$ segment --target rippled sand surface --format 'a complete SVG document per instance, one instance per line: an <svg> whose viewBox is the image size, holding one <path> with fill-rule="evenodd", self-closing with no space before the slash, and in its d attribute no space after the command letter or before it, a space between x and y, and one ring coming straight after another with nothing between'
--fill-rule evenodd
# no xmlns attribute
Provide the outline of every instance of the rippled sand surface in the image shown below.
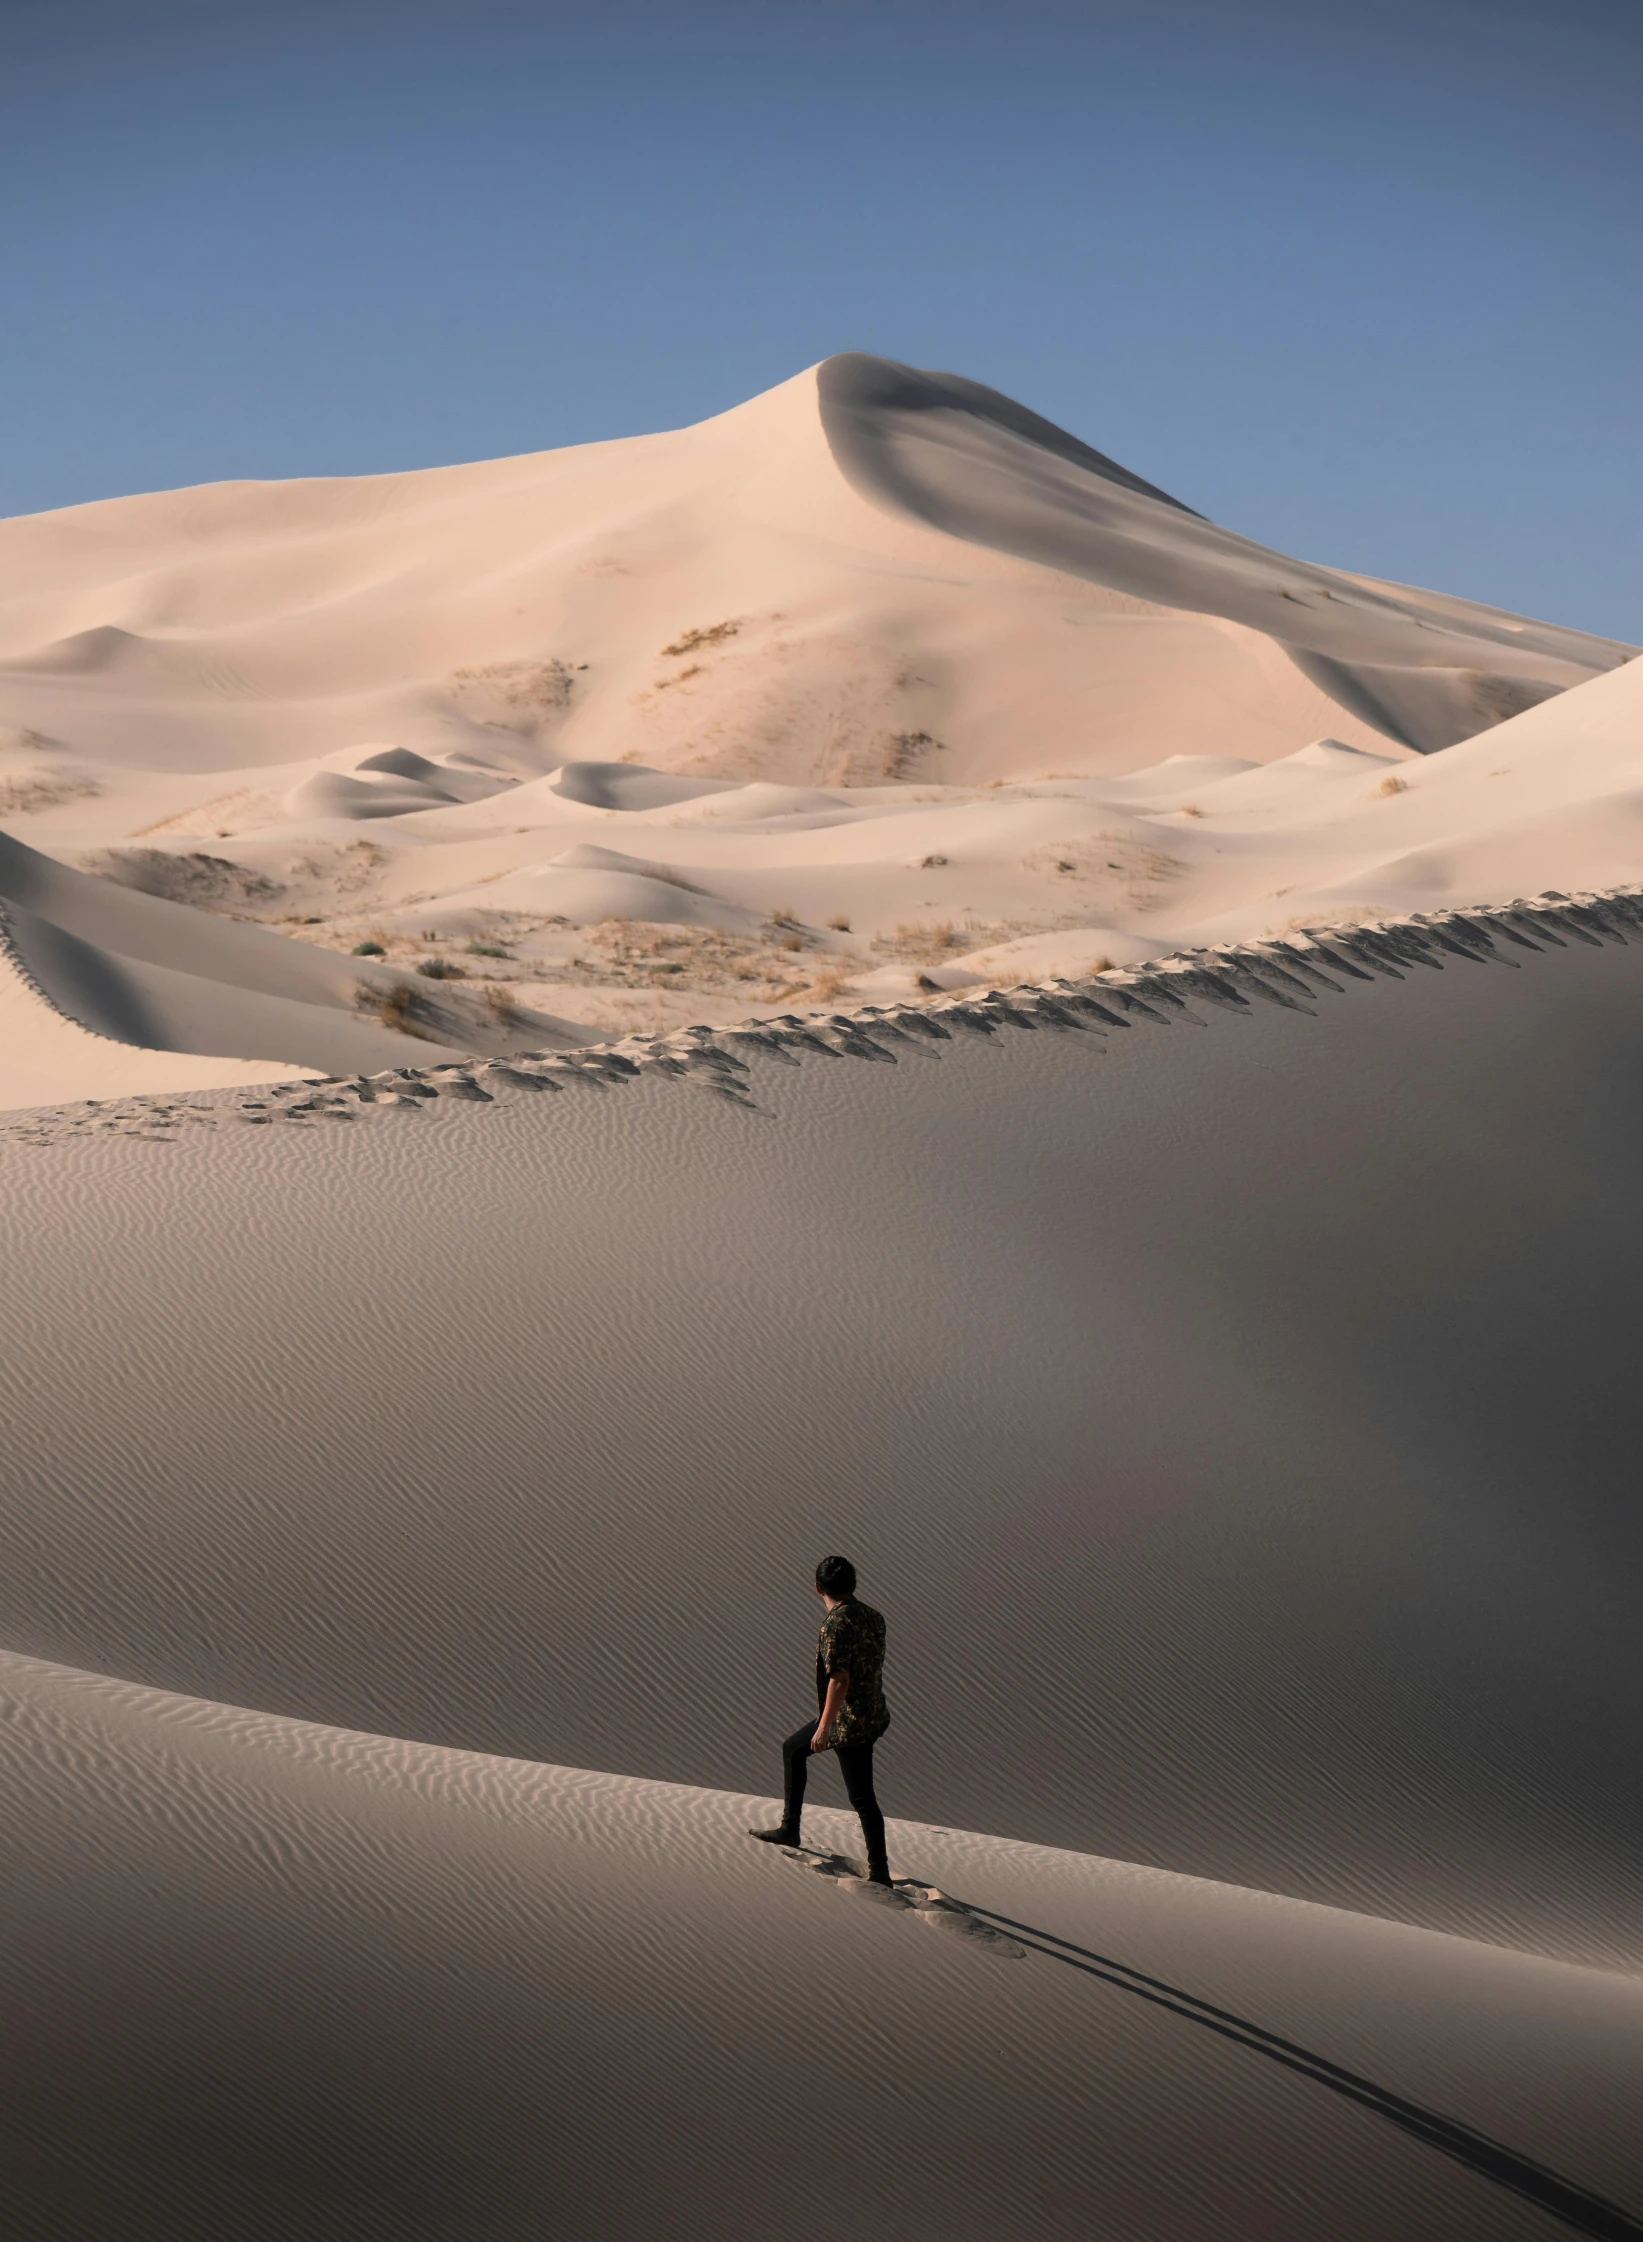
<svg viewBox="0 0 1643 2242"><path fill-rule="evenodd" d="M1266 1006L1107 1035L1009 1029L887 1064L749 1061L750 1110L663 1076L323 1125L0 1143L4 1842L9 2172L27 2236L764 2235L852 2160L872 2236L1495 2237L1643 2232L1638 1860L1634 1292L1643 943L1356 983L1308 1015ZM879 1757L903 1907L744 1840L808 1690L813 1561L845 1547L891 1621L893 1727ZM843 2047L856 2101L830 2131L820 2079ZM823 1811L810 1841L847 1851L853 1825Z"/></svg>

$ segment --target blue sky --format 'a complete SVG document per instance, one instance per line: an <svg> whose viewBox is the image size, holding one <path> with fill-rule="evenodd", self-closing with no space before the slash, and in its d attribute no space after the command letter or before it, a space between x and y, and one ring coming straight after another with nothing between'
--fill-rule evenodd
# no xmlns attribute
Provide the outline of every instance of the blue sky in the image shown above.
<svg viewBox="0 0 1643 2242"><path fill-rule="evenodd" d="M9 1L0 35L0 513L211 479L386 471L677 426L738 402L834 350L862 347L999 386L1219 520L1285 549L1643 642L1643 142L1636 111L1643 10L1634 0L1150 1L1145 8L1099 0L857 0L423 4L423 0Z"/></svg>

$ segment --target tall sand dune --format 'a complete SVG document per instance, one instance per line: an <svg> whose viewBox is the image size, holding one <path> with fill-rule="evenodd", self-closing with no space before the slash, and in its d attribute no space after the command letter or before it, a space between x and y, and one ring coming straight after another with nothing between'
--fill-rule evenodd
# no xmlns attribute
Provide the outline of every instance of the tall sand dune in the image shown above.
<svg viewBox="0 0 1643 2242"><path fill-rule="evenodd" d="M898 1613L899 1729L889 1749L891 1797L909 1815L1165 1866L1601 1963L1637 1958L1635 1793L1621 1775L1638 1737L1630 1461L1640 1435L1625 1366L1635 1229L1636 981L1643 945L1568 946L1351 985L1343 996L1100 1033L1009 1029L882 1065L817 1053L795 1069L752 1057L755 1112L660 1075L608 1089L570 1073L553 1097L493 1082L494 1103L393 1111L321 1134L201 1131L174 1147L91 1139L1 1147L12 1277L0 1307L9 1442L2 1638L17 1649L156 1686L442 1744L746 1791L768 1778L768 1739L792 1726L805 1611L787 1602L795 1548L852 1547ZM671 1681L698 1583L729 1626L710 1690L681 1730Z"/></svg>
<svg viewBox="0 0 1643 2242"><path fill-rule="evenodd" d="M979 384L848 354L693 430L430 473L165 493L0 525L0 1982L10 2063L0 2133L7 2230L30 2242L341 2242L661 2235L739 2242L812 2219L817 2184L884 2242L1643 2239L1638 1383L1632 1361L1643 1079L1643 669L1620 644L1267 552ZM878 1755L896 1886L867 1888L827 1769L801 1852L761 1846L780 1738L808 1713L816 1557L842 1547L889 1618L891 1727Z"/></svg>
<svg viewBox="0 0 1643 2242"><path fill-rule="evenodd" d="M372 478L224 486L110 501L0 525L0 818L10 823L0 895L50 923L28 960L37 988L68 1017L133 1045L341 1070L419 1059L418 1040L477 1054L751 1015L762 1006L959 985L1061 957L1129 962L1212 936L1634 878L1639 696L1622 644L1278 554L1220 526L1021 405L967 380L846 353L696 428L496 462ZM161 955L122 948L39 903L40 868L21 849L180 906ZM347 1020L268 1008L270 996L349 1013ZM375 943L381 967L340 962Z"/></svg>

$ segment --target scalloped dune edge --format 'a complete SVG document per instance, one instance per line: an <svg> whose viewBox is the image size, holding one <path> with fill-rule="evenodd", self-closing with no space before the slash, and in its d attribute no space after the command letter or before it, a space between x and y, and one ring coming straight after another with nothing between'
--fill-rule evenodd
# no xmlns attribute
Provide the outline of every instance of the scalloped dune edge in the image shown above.
<svg viewBox="0 0 1643 2242"><path fill-rule="evenodd" d="M746 1078L754 1057L794 1066L806 1055L892 1063L909 1056L932 1059L956 1035L989 1037L1004 1027L1107 1035L1144 1023L1202 1022L1193 1004L1248 1015L1254 1000L1310 1016L1319 996L1460 961L1515 967L1547 947L1626 945L1643 931L1642 885L1570 895L1555 891L1476 908L1301 929L1291 936L1182 952L1135 969L974 990L941 1004L861 1007L833 1013L788 1014L726 1027L694 1026L665 1036L629 1036L618 1041L347 1077L310 1077L256 1095L229 1094L161 1104L145 1095L23 1110L0 1134L38 1142L109 1129L163 1137L180 1121L308 1124L416 1109L432 1098L488 1103L500 1097L577 1089L597 1091L655 1074L752 1109ZM0 910L0 952L26 977Z"/></svg>

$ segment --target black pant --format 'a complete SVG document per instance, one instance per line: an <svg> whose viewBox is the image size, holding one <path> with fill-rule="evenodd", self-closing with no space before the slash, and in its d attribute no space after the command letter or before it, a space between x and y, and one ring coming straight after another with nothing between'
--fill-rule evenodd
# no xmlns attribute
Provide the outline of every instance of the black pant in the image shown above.
<svg viewBox="0 0 1643 2242"><path fill-rule="evenodd" d="M869 1875L887 1875L885 1822L875 1796L873 1772L873 1743L833 1746L849 1800L860 1820L865 1840ZM785 1775L783 1824L797 1844L806 1789L808 1760L817 1723L813 1718L787 1738L782 1746Z"/></svg>

